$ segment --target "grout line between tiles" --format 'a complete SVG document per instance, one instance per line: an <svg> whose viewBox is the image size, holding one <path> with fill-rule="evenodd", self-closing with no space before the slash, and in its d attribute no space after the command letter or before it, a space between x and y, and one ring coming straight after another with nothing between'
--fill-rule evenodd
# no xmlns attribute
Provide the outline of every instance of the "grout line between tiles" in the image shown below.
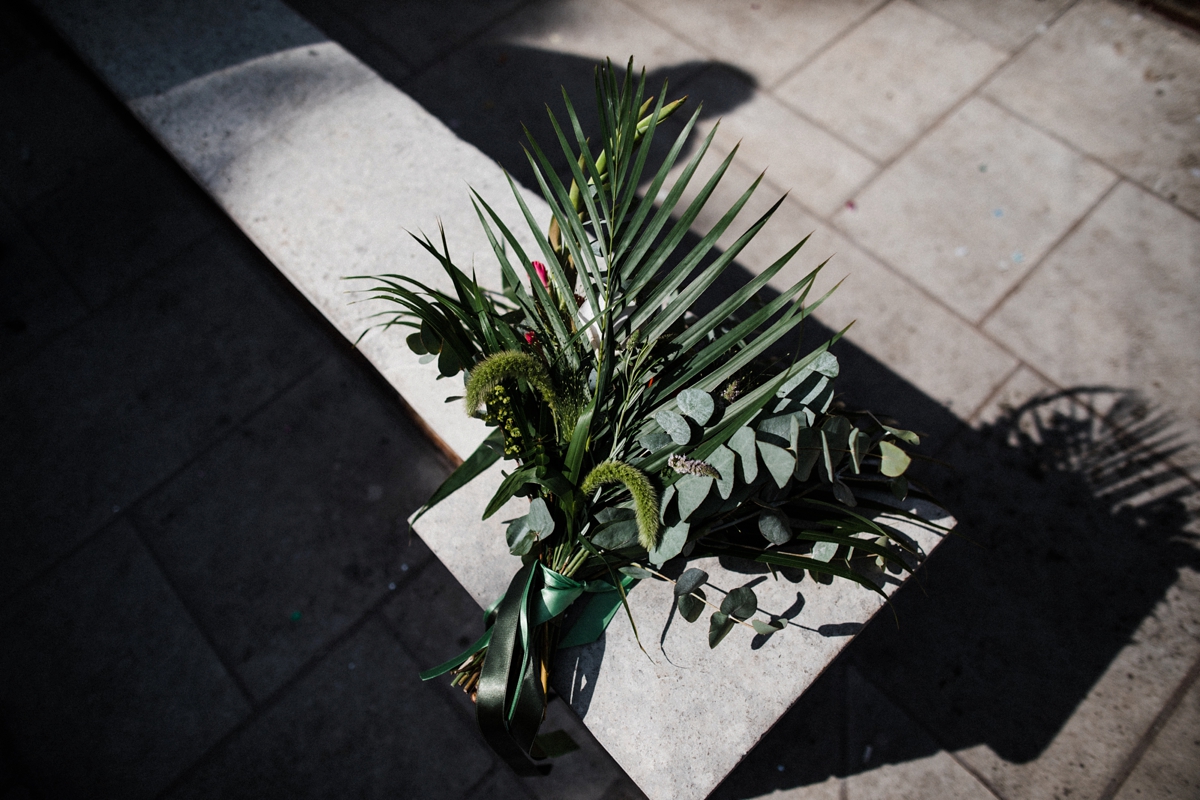
<svg viewBox="0 0 1200 800"><path fill-rule="evenodd" d="M785 83L842 41L893 2L893 0L884 0L865 13L859 19L831 38L807 57L803 59L763 89L772 92L780 86Z"/></svg>
<svg viewBox="0 0 1200 800"><path fill-rule="evenodd" d="M976 322L975 326L981 331L993 315L999 311L1002 306L1024 286L1039 269L1093 214L1096 210L1116 189L1122 182L1121 177L1115 175L1115 178L1078 218L1067 227L1046 249L1041 255L993 304Z"/></svg>
<svg viewBox="0 0 1200 800"><path fill-rule="evenodd" d="M988 93L981 92L980 96L1020 121L1066 147L1112 172L1122 179L1176 209L1196 222L1200 222L1200 212L1184 207L1176 201L1147 185L1141 180L1095 154L1090 153L1061 135L1006 104L1003 100Z"/></svg>
<svg viewBox="0 0 1200 800"><path fill-rule="evenodd" d="M962 419L963 423L972 426L984 409L990 404L1003 388L1025 365L1023 361L1019 361L1000 381L996 383L986 396L969 415Z"/></svg>
<svg viewBox="0 0 1200 800"><path fill-rule="evenodd" d="M116 513L107 518L86 534L74 545L0 599L0 610L11 604L31 586L45 578L103 534L117 520L128 516L134 508L148 497L189 469L196 461L223 443L242 426L264 411L280 397L318 370L328 359L318 360L236 421L230 422L226 430L218 432L205 444L198 449L181 464L143 490Z"/></svg>
<svg viewBox="0 0 1200 800"><path fill-rule="evenodd" d="M936 745L977 781L991 794L998 800L1006 800L1003 794L981 773L967 765L958 755L947 748L936 731L925 724L919 716L915 715L909 707L880 686L861 670L856 670L859 677L870 685L904 713L908 720L933 740Z"/></svg>
<svg viewBox="0 0 1200 800"><path fill-rule="evenodd" d="M212 762L229 743L258 720L270 712L294 686L316 670L331 653L352 638L374 618L382 619L381 610L395 592L385 589L381 596L367 607L357 620L351 623L340 633L332 637L315 650L311 656L275 689L263 697L252 713L229 729L190 765L179 772L156 797L161 799L169 797L176 789L183 785L206 765ZM396 580L397 590L416 579L426 568L431 560L427 561Z"/></svg>
<svg viewBox="0 0 1200 800"><path fill-rule="evenodd" d="M247 684L222 652L209 630L203 625L194 609L183 593L154 548L150 544L142 526L138 522L135 515L130 515L127 520L133 528L137 539L184 611L194 628L205 641L213 655L221 665L246 702L249 716L253 715L256 705L254 697Z"/></svg>
<svg viewBox="0 0 1200 800"><path fill-rule="evenodd" d="M1137 744L1124 761L1099 796L1098 800L1112 800L1136 768L1150 747L1182 703L1183 698L1200 677L1200 658L1197 658L1183 679L1164 704Z"/></svg>
<svg viewBox="0 0 1200 800"><path fill-rule="evenodd" d="M515 4L508 10L499 14L482 25L474 31L467 34L422 64L413 66L410 74L398 83L401 88L417 80L434 68L486 36L491 31L533 6L538 4L539 0L524 0Z"/></svg>
<svg viewBox="0 0 1200 800"><path fill-rule="evenodd" d="M343 13L342 9L335 5L331 9L338 22L352 29L359 37L368 40L394 58L407 72L400 80L406 79L413 71L415 67L407 58L393 47L389 41L376 35L371 31L363 27L358 18L350 13ZM302 18L326 36L331 41L342 47L357 59L358 55L340 41L320 24L295 6L288 0L283 0L294 13Z"/></svg>

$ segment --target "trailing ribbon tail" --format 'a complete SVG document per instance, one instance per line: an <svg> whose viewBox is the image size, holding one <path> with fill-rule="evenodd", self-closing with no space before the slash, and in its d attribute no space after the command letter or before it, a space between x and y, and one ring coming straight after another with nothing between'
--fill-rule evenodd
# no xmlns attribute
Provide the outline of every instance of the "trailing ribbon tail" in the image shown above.
<svg viewBox="0 0 1200 800"><path fill-rule="evenodd" d="M535 630L560 615L585 594L594 595L559 644L559 648L587 644L597 640L621 606L620 595L615 585L603 580L582 582L562 575L534 561L517 572L504 595L485 612L486 632L463 653L420 674L422 680L429 680L457 668L480 650L487 649L476 693L477 722L489 746L520 775L547 774L550 765L533 764L531 760L543 757L538 734L546 701L537 666ZM628 589L636 580L623 575L621 588Z"/></svg>
<svg viewBox="0 0 1200 800"><path fill-rule="evenodd" d="M476 694L477 723L488 745L508 763L518 775L528 776L548 773L548 766L534 764L528 756L541 721L545 700L540 682L536 680L535 670L529 668L533 654L529 635L528 602L538 574L535 562L524 566L513 578L500 604Z"/></svg>

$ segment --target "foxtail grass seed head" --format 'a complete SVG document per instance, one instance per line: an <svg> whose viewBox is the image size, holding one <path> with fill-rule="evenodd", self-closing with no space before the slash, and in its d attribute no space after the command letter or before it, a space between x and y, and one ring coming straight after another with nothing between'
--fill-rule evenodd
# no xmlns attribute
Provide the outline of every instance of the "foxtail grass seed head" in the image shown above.
<svg viewBox="0 0 1200 800"><path fill-rule="evenodd" d="M654 549L658 542L659 524L659 500L656 490L647 475L633 466L620 461L610 460L597 465L587 476L580 488L585 495L589 495L602 486L615 483L622 483L629 491L635 503L635 516L638 528L639 543L648 551Z"/></svg>

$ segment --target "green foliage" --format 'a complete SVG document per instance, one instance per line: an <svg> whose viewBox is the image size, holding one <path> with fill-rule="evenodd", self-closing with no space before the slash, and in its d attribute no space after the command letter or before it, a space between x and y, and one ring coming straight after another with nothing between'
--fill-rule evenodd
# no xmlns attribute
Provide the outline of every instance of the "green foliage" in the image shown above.
<svg viewBox="0 0 1200 800"><path fill-rule="evenodd" d="M661 122L682 108L686 98L651 97L630 64L623 77L609 63L596 71L599 130L586 131L564 92L564 114L549 113L554 137L547 148L528 135L527 157L552 217L544 230L514 185L523 230L506 222L478 192L471 199L501 272L501 291L488 291L454 264L445 239L415 238L448 274L450 291L439 291L399 274L375 277L371 295L394 304L379 325L408 327L407 346L449 378L465 370L465 408L499 429L446 483L419 514L505 456L517 461L484 511L487 518L514 496L531 498L530 512L507 526L510 551L566 575L613 582L621 573L643 579L658 575L645 567L682 557L729 556L850 580L877 591L872 565L906 569L905 542L874 521L884 497L909 495L907 447L921 444L916 433L882 424L868 412L849 412L833 401L840 364L829 349L843 332L801 356L796 338L805 319L830 296L809 297L824 262L769 298L760 294L805 246L806 236L745 285L714 298L711 290L780 206L778 201L749 223L724 251L716 248L760 185L755 179L727 209L708 208L735 154L726 156L703 184L696 179L717 127L682 158L701 110L691 113L657 165L648 161ZM732 590L710 620L710 646L716 646L739 622L766 636L784 627L778 619L748 621L758 604L751 589ZM701 588L708 575L690 568L676 585L676 606L687 621L698 620L707 601ZM701 215L717 221L697 239L686 238Z"/></svg>

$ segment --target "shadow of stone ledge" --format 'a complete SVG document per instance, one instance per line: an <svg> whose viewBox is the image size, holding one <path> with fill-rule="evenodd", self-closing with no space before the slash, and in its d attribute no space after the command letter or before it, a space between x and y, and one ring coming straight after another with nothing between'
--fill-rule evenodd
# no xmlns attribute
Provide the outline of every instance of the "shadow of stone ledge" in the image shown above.
<svg viewBox="0 0 1200 800"><path fill-rule="evenodd" d="M1037 760L1184 570L1200 570L1197 515L1200 492L1165 460L1182 446L1168 413L1150 407L1132 392L1087 387L1036 398L977 431L964 429L943 455L951 469L927 476L960 525L893 600L901 625L880 614L718 788L712 798L754 797L935 755L985 745L1007 763ZM897 708L880 717L878 693L846 678L847 668L884 693ZM879 728L869 750L854 734L862 728ZM1151 683L1157 676L1143 673L1135 679Z"/></svg>

